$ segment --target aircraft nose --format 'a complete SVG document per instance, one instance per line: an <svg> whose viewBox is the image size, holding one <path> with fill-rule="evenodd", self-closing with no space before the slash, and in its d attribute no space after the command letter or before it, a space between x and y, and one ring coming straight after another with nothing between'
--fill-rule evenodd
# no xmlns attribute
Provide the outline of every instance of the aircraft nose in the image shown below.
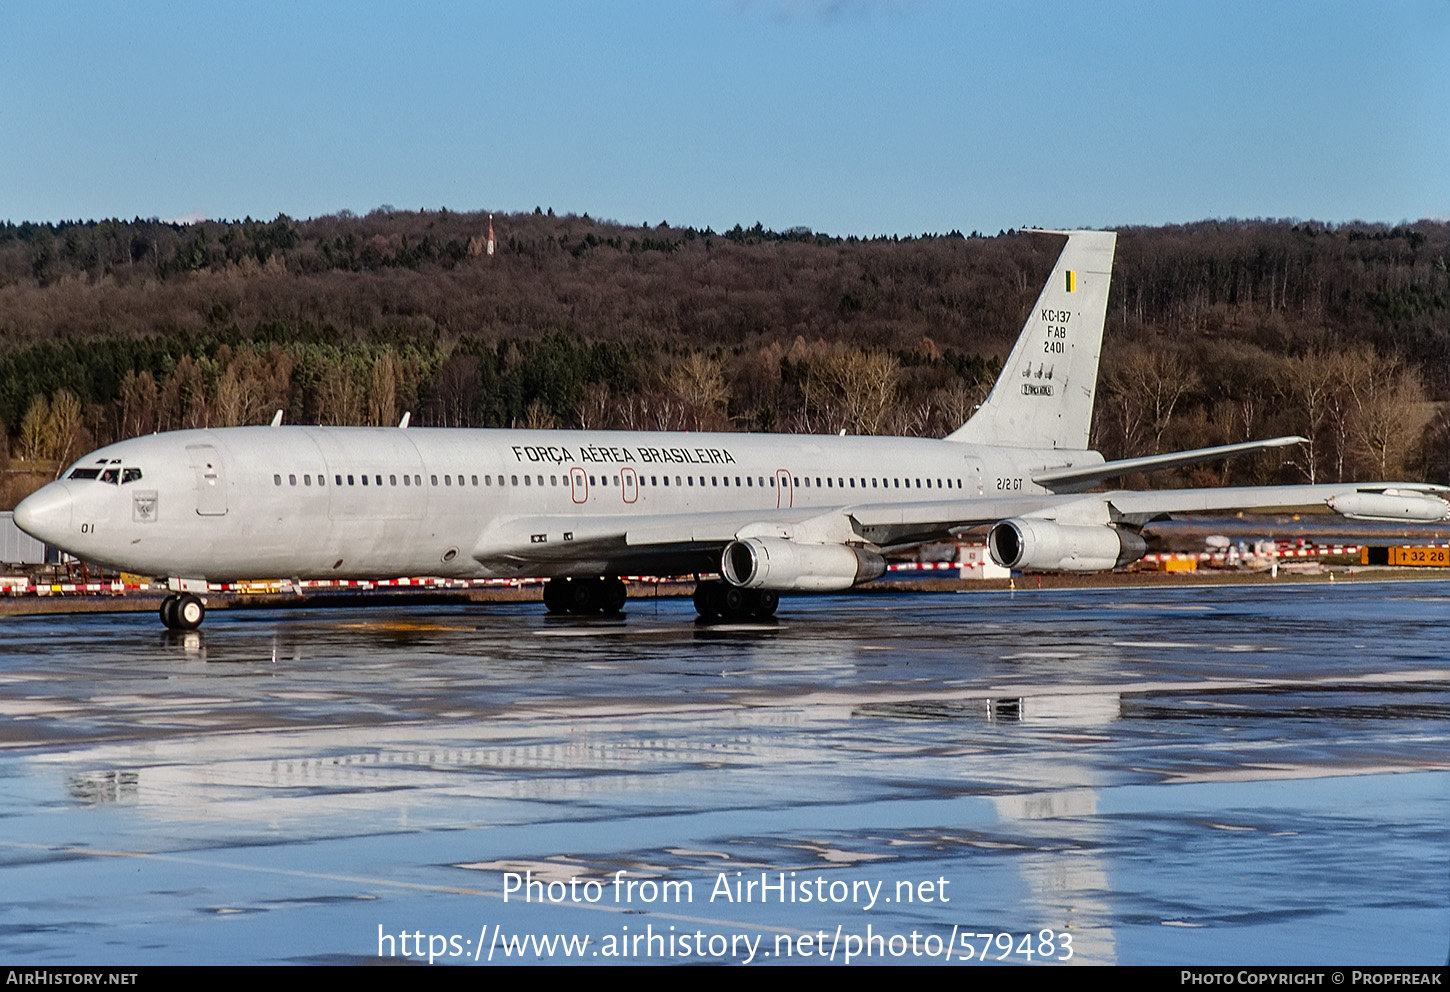
<svg viewBox="0 0 1450 992"><path fill-rule="evenodd" d="M43 487L20 502L14 510L14 522L23 531L48 544L59 544L70 531L73 501L68 487L62 482L53 482Z"/></svg>

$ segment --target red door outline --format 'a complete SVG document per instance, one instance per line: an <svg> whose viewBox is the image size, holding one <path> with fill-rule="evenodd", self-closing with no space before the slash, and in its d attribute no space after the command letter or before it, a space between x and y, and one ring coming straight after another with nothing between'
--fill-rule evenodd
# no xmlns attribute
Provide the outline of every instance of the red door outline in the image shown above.
<svg viewBox="0 0 1450 992"><path fill-rule="evenodd" d="M621 482L623 503L631 504L635 503L638 497L638 482L636 472L631 468L626 467L621 470Z"/></svg>
<svg viewBox="0 0 1450 992"><path fill-rule="evenodd" d="M573 467L570 471L571 494L573 502L577 504L586 503L588 496L588 476L581 467Z"/></svg>
<svg viewBox="0 0 1450 992"><path fill-rule="evenodd" d="M777 508L793 506L793 486L789 471L779 468L776 472Z"/></svg>

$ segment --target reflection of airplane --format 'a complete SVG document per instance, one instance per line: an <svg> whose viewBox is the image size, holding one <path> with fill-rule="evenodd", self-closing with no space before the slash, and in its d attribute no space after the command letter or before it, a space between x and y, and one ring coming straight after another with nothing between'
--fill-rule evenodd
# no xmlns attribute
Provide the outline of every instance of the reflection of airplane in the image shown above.
<svg viewBox="0 0 1450 992"><path fill-rule="evenodd" d="M991 555L1003 566L1039 570L1099 571L1139 558L1146 549L1137 529L1169 512L1315 505L1369 519L1436 520L1448 515L1441 487L1384 484L1083 493L1107 478L1296 443L1288 437L1107 463L1087 446L1115 234L1069 231L1066 244L989 398L969 421L946 439L575 431L282 427L182 431L129 440L96 450L18 506L14 518L22 530L80 557L129 571L170 576L173 593L161 610L168 627L191 628L200 623L205 582L258 577L330 578L406 575L550 577L544 600L554 612L617 611L626 597L619 575L719 573L722 579L698 584L695 603L704 615L770 615L782 590L839 590L884 574L883 554L988 524Z"/></svg>

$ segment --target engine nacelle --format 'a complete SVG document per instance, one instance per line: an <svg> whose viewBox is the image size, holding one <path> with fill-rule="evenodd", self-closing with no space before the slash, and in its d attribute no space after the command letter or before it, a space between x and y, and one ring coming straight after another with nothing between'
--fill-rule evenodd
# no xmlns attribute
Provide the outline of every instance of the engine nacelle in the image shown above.
<svg viewBox="0 0 1450 992"><path fill-rule="evenodd" d="M1327 500L1327 505L1336 512L1350 519L1373 521L1437 522L1450 516L1450 505L1436 496L1390 489L1380 493L1356 492L1337 495Z"/></svg>
<svg viewBox="0 0 1450 992"><path fill-rule="evenodd" d="M999 522L988 533L988 549L994 561L1003 567L1022 570L1085 572L1105 571L1139 559L1146 553L1146 544L1139 534L1105 525L1066 525L1044 520L1016 518Z"/></svg>
<svg viewBox="0 0 1450 992"><path fill-rule="evenodd" d="M887 565L881 555L861 549L839 544L803 544L780 538L758 537L732 541L722 552L721 574L730 585L752 589L819 591L842 590L884 575Z"/></svg>

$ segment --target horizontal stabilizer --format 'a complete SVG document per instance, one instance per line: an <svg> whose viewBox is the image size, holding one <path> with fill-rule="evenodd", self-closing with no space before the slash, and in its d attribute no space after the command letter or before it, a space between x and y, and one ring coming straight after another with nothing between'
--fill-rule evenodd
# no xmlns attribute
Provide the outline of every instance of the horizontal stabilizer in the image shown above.
<svg viewBox="0 0 1450 992"><path fill-rule="evenodd" d="M1216 460L1235 455L1304 443L1308 440L1298 436L1286 436L1266 440L1241 443L1112 461L1100 464L1059 468L1048 468L1034 472L1031 477L1033 482L1059 492L1081 491L1108 479L1130 473L1152 471Z"/></svg>

